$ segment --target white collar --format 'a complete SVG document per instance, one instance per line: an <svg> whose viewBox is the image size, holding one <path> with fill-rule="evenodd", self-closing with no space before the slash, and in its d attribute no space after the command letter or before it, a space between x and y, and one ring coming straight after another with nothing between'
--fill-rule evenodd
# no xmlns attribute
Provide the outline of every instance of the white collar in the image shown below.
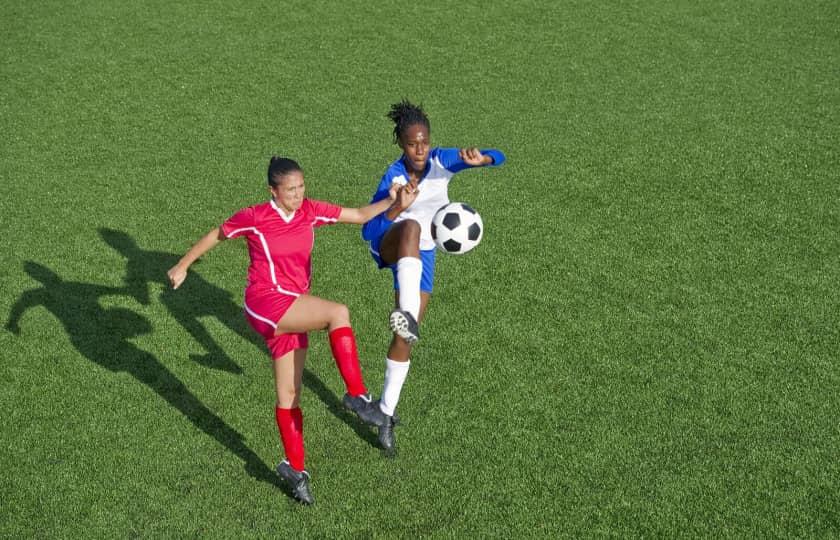
<svg viewBox="0 0 840 540"><path fill-rule="evenodd" d="M284 221L284 222L288 224L294 218L296 211L292 211L291 214L286 214L275 202L272 197L270 201L271 206L276 210L278 214Z"/></svg>

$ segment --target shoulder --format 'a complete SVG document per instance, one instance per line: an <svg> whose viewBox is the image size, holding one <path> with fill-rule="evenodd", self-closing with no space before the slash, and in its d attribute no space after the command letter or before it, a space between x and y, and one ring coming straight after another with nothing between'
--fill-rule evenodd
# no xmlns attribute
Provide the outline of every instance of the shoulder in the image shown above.
<svg viewBox="0 0 840 540"><path fill-rule="evenodd" d="M340 213L341 209L339 205L326 201L315 199L304 198L301 205L301 209L305 214L315 216L326 216L333 217L333 214Z"/></svg>
<svg viewBox="0 0 840 540"><path fill-rule="evenodd" d="M390 188L393 183L406 184L407 182L405 167L402 161L402 155L390 164L381 178L378 184L371 202L379 200L384 197L384 195Z"/></svg>
<svg viewBox="0 0 840 540"><path fill-rule="evenodd" d="M406 170L401 156L388 166L382 178L381 185L385 185L389 186L393 181L401 179L405 180L406 174Z"/></svg>
<svg viewBox="0 0 840 540"><path fill-rule="evenodd" d="M459 170L459 165L462 164L458 148L442 147L435 147L430 152L430 161L437 170L439 174L445 174L444 171L453 174Z"/></svg>
<svg viewBox="0 0 840 540"><path fill-rule="evenodd" d="M221 227L223 233L229 238L233 237L256 226L261 220L262 213L260 210L262 206L258 204L243 208L238 210L226 220L223 223Z"/></svg>
<svg viewBox="0 0 840 540"><path fill-rule="evenodd" d="M316 227L337 222L342 210L341 206L328 202L315 199L304 199L301 206L301 213L304 219Z"/></svg>

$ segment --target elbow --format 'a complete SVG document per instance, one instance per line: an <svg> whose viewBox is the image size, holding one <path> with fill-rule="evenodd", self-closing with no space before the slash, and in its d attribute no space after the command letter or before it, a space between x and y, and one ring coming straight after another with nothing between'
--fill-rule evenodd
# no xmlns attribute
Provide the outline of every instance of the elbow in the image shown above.
<svg viewBox="0 0 840 540"><path fill-rule="evenodd" d="M359 225L363 225L369 221L373 216L370 216L365 213L361 211L356 211L349 216L350 218L348 221L349 223Z"/></svg>

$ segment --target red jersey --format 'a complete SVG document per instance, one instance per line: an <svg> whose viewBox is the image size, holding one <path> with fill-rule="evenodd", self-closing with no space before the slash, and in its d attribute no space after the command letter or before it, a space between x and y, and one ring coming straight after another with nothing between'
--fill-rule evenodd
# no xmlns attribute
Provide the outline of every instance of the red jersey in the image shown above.
<svg viewBox="0 0 840 540"><path fill-rule="evenodd" d="M246 237L250 260L248 275L248 287L269 288L295 297L309 292L311 276L311 253L314 241L314 229L323 225L336 223L342 208L330 203L304 198L301 207L290 216L284 214L273 200L240 210L222 224L221 229L226 238Z"/></svg>

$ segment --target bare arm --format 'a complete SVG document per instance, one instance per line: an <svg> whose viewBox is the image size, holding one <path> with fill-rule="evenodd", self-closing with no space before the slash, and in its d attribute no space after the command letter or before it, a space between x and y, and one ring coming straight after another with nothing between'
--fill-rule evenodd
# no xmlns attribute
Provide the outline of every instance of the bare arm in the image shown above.
<svg viewBox="0 0 840 540"><path fill-rule="evenodd" d="M397 192L400 190L400 186L393 184L389 192L389 197L360 208L343 208L337 220L340 223L363 224L369 221L376 216L390 209L395 202Z"/></svg>
<svg viewBox="0 0 840 540"><path fill-rule="evenodd" d="M177 289L183 282L186 278L189 267L198 259L207 252L214 248L221 241L226 239L219 226L210 231L190 248L190 250L182 257L178 263L167 272L171 284L173 289Z"/></svg>

